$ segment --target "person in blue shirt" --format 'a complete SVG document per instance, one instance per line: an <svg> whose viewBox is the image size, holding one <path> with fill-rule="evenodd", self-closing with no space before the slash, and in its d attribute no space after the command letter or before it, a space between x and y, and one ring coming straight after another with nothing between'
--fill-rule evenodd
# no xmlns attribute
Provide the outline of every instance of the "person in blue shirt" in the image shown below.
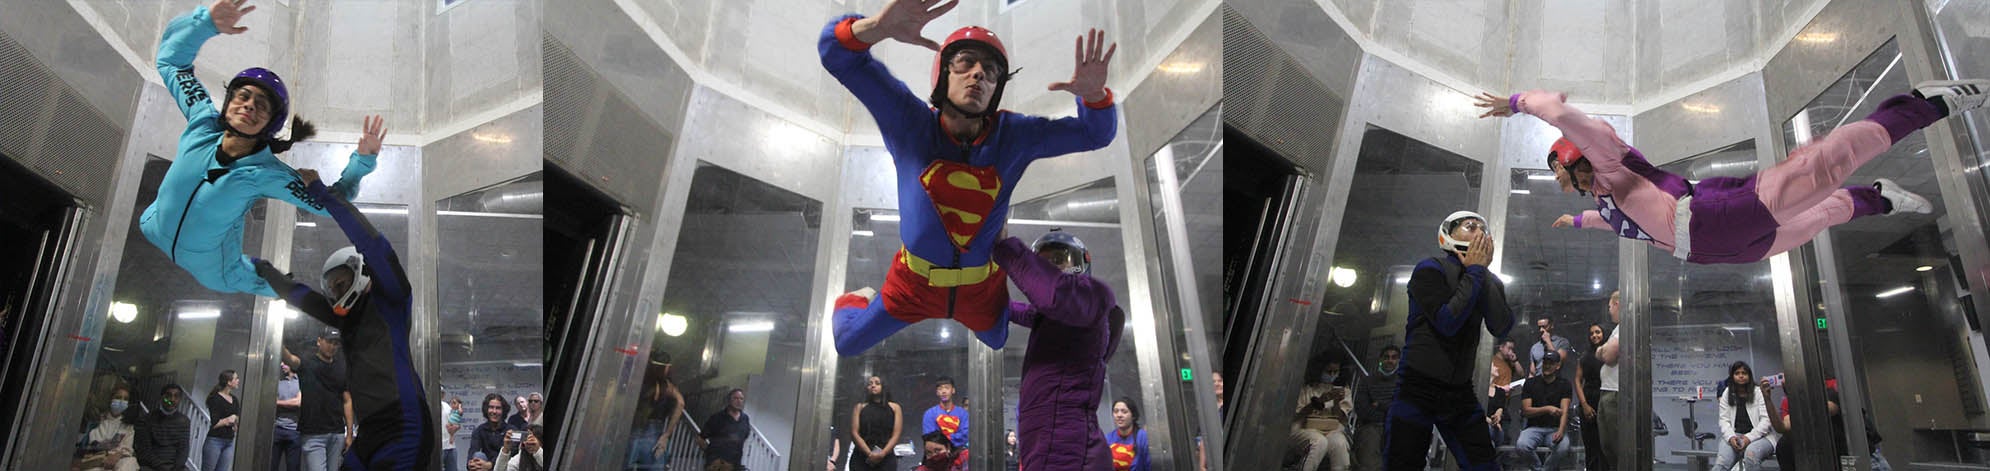
<svg viewBox="0 0 1990 471"><path fill-rule="evenodd" d="M347 201L357 195L361 178L372 171L385 129L379 116L365 118L365 135L326 198L313 197L294 170L275 156L315 133L312 124L295 117L288 140L277 138L291 112L285 83L276 73L262 68L245 69L227 83L223 109L217 110L205 87L197 80L193 65L196 54L207 40L221 34L240 34L249 28L235 24L255 7L236 0L220 0L175 18L165 27L155 65L188 123L179 140L175 157L159 187L155 198L142 212L139 223L142 234L205 287L222 293L248 293L275 298L279 294L257 275L249 257L241 251L246 212L261 198L277 199L319 215L327 215L327 200Z"/></svg>
<svg viewBox="0 0 1990 471"><path fill-rule="evenodd" d="M1006 220L1011 195L1027 167L1036 160L1103 148L1115 139L1117 122L1111 91L1104 85L1115 46L1107 48L1103 32L1092 29L1089 40L1081 37L1073 79L1048 86L1077 96L1077 116L1053 119L999 110L1001 94L1015 71L1000 40L989 30L975 25L958 29L941 43L922 37L919 30L957 5L955 0L892 0L874 17L846 15L828 23L817 44L823 67L856 97L875 121L895 167L903 247L894 255L881 290L865 288L838 298L831 324L838 354L857 355L910 324L932 318L951 318L972 330L979 341L996 350L1005 346L1010 313L1004 271L990 257ZM933 87L924 100L890 72L868 49L888 38L934 50Z"/></svg>
<svg viewBox="0 0 1990 471"><path fill-rule="evenodd" d="M1139 421L1139 409L1130 398L1122 397L1112 404L1112 413L1115 430L1106 434L1112 458L1113 471L1150 471L1148 436Z"/></svg>
<svg viewBox="0 0 1990 471"><path fill-rule="evenodd" d="M968 447L968 432L969 426L968 413L964 406L956 405L954 400L955 386L951 378L943 376L936 380L936 394L940 402L924 413L922 421L922 434L941 432L950 438L954 447L963 453Z"/></svg>
<svg viewBox="0 0 1990 471"><path fill-rule="evenodd" d="M347 470L431 469L430 459L440 440L420 376L414 367L410 350L412 287L394 248L349 202L334 197L313 170L305 169L299 172L310 196L332 203L326 209L353 245L333 251L321 272L327 290L322 294L306 284L298 283L265 260L253 260L257 273L289 303L293 308L342 332L352 415L357 421L357 434L345 454L344 465Z"/></svg>

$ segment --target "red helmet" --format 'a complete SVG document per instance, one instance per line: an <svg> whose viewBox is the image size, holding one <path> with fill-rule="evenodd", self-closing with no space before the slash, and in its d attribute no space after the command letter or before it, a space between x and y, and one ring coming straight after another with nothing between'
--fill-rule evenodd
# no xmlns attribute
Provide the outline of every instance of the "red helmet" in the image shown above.
<svg viewBox="0 0 1990 471"><path fill-rule="evenodd" d="M941 43L940 53L936 55L932 68L932 81L934 88L931 98L933 106L939 107L946 102L946 85L944 71L946 58L961 48L972 46L980 46L992 49L996 55L996 59L1006 70L1009 64L1005 47L998 37L990 30L977 26L967 26L956 30ZM990 114L997 109L1008 74L995 77L996 87L989 103L980 115Z"/></svg>
<svg viewBox="0 0 1990 471"><path fill-rule="evenodd" d="M1555 161L1565 168L1573 165L1574 163L1583 158L1581 151L1575 144L1566 137L1562 137L1555 141L1551 147L1551 155L1555 156Z"/></svg>

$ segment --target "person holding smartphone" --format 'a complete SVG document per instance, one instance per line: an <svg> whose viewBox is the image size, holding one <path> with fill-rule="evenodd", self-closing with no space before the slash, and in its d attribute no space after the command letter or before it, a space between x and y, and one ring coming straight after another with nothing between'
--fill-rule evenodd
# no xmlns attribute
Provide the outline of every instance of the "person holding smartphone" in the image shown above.
<svg viewBox="0 0 1990 471"><path fill-rule="evenodd" d="M129 408L129 388L119 384L113 391L106 410L96 425L88 433L88 451L76 464L77 470L94 470L134 471L139 468L133 449L134 426L124 420L124 412Z"/></svg>
<svg viewBox="0 0 1990 471"><path fill-rule="evenodd" d="M529 425L525 430L508 430L502 454L495 463L494 471L541 471L545 470L542 444L539 437L543 432L542 425Z"/></svg>

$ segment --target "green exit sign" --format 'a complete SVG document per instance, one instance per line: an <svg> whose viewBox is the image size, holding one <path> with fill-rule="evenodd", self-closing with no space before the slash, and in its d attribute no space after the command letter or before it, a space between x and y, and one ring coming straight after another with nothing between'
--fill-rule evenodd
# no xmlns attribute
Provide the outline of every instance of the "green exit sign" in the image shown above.
<svg viewBox="0 0 1990 471"><path fill-rule="evenodd" d="M1180 371L1181 379L1185 382L1189 382L1193 380L1193 374L1191 369L1187 368L1182 368Z"/></svg>
<svg viewBox="0 0 1990 471"><path fill-rule="evenodd" d="M1827 320L1824 318L1816 318L1816 328L1820 330L1827 329Z"/></svg>

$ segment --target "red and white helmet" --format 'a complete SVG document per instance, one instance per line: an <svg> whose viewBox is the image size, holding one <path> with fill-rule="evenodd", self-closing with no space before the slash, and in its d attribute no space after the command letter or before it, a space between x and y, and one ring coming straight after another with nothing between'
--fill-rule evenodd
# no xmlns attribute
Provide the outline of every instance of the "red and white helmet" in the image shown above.
<svg viewBox="0 0 1990 471"><path fill-rule="evenodd" d="M988 104L982 112L970 114L970 116L979 117L992 114L997 110L1006 84L1013 71L1009 70L1009 62L1004 45L992 31L979 26L967 26L956 30L941 43L940 51L935 57L932 69L932 81L934 88L930 98L931 104L937 108L951 105L946 96L946 66L948 57L963 48L977 46L992 50L1005 73L995 78L996 87Z"/></svg>

